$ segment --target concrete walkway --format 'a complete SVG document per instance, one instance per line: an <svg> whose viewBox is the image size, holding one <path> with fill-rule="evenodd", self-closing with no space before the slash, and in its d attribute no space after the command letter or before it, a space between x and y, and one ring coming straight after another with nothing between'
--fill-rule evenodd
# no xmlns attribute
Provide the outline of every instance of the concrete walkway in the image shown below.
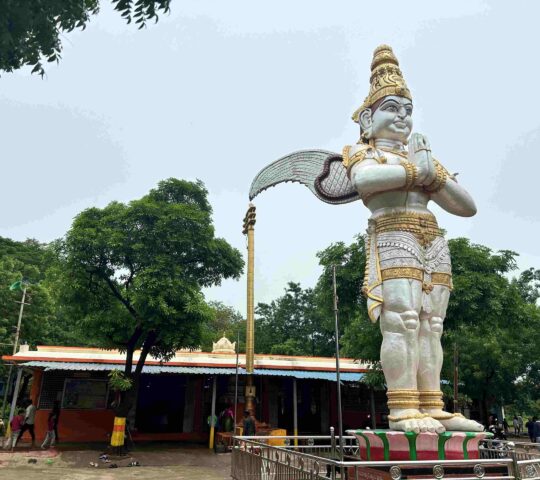
<svg viewBox="0 0 540 480"><path fill-rule="evenodd" d="M230 479L230 454L216 454L204 447L192 446L173 446L151 444L139 447L127 457L109 457L110 463L99 459L100 450L64 450L60 451L53 449L47 451L23 449L14 453L0 452L0 478L8 480L68 480L127 479L162 480L190 479L197 480L223 480ZM139 467L128 467L133 460L140 463ZM90 462L97 463L98 467L90 467ZM119 468L109 468L114 462Z"/></svg>

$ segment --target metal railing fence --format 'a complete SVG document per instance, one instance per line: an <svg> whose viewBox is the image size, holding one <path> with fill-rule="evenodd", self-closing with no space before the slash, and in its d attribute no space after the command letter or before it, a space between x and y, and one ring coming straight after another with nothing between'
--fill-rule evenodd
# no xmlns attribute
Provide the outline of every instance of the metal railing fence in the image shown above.
<svg viewBox="0 0 540 480"><path fill-rule="evenodd" d="M516 442L503 440L485 439L479 443L480 455L481 458L502 458L506 457L514 459L516 461L525 460L540 459L540 444L536 443L520 442Z"/></svg>
<svg viewBox="0 0 540 480"><path fill-rule="evenodd" d="M360 461L355 437L343 437L343 452L339 450L339 438L331 436L301 436L273 437L251 436L249 437L234 437L232 452L231 477L235 480L320 480L324 479L371 480L396 480L417 478L439 480L450 477L454 480L477 480L487 478L491 480L540 480L540 459L537 455L540 449L534 448L525 449L526 444L512 447L511 442L503 442L505 448L488 440L482 447L481 459L471 460L374 461ZM281 446L274 445L282 442Z"/></svg>

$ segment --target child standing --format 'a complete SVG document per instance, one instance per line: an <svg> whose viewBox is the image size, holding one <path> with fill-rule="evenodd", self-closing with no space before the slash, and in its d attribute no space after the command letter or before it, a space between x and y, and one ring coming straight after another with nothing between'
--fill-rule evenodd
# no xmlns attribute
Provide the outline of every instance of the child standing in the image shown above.
<svg viewBox="0 0 540 480"><path fill-rule="evenodd" d="M13 451L15 447L24 422L24 416L22 411L18 411L16 415L12 419L10 423L11 435L7 442L6 446L3 448L7 449L11 448L11 451Z"/></svg>
<svg viewBox="0 0 540 480"><path fill-rule="evenodd" d="M55 433L55 427L57 414L54 408L48 416L48 423L46 435L44 440L41 446L42 449L46 449L55 445L56 436Z"/></svg>

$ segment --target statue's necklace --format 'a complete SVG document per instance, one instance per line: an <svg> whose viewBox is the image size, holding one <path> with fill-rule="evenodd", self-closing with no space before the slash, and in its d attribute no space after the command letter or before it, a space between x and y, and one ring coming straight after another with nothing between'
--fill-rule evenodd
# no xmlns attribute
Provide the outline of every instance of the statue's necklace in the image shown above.
<svg viewBox="0 0 540 480"><path fill-rule="evenodd" d="M407 151L403 150L386 148L384 147L378 147L377 149L381 150L385 152L394 154L406 159L408 156L408 155Z"/></svg>

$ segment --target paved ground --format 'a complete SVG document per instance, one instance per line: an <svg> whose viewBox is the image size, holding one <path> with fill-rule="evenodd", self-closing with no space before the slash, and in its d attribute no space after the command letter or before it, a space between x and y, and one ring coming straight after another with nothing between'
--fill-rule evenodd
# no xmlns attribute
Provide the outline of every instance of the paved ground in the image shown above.
<svg viewBox="0 0 540 480"><path fill-rule="evenodd" d="M7 480L112 480L120 479L163 480L189 479L198 480L221 480L230 479L230 454L216 454L204 447L192 446L166 446L153 444L147 447L141 446L129 456L117 458L110 457L111 463L99 461L100 449L74 450L46 451L23 449L14 453L0 452L0 479ZM141 467L127 467L133 459L140 463ZM90 462L98 463L98 467L90 467ZM118 464L118 468L109 468L112 463Z"/></svg>

